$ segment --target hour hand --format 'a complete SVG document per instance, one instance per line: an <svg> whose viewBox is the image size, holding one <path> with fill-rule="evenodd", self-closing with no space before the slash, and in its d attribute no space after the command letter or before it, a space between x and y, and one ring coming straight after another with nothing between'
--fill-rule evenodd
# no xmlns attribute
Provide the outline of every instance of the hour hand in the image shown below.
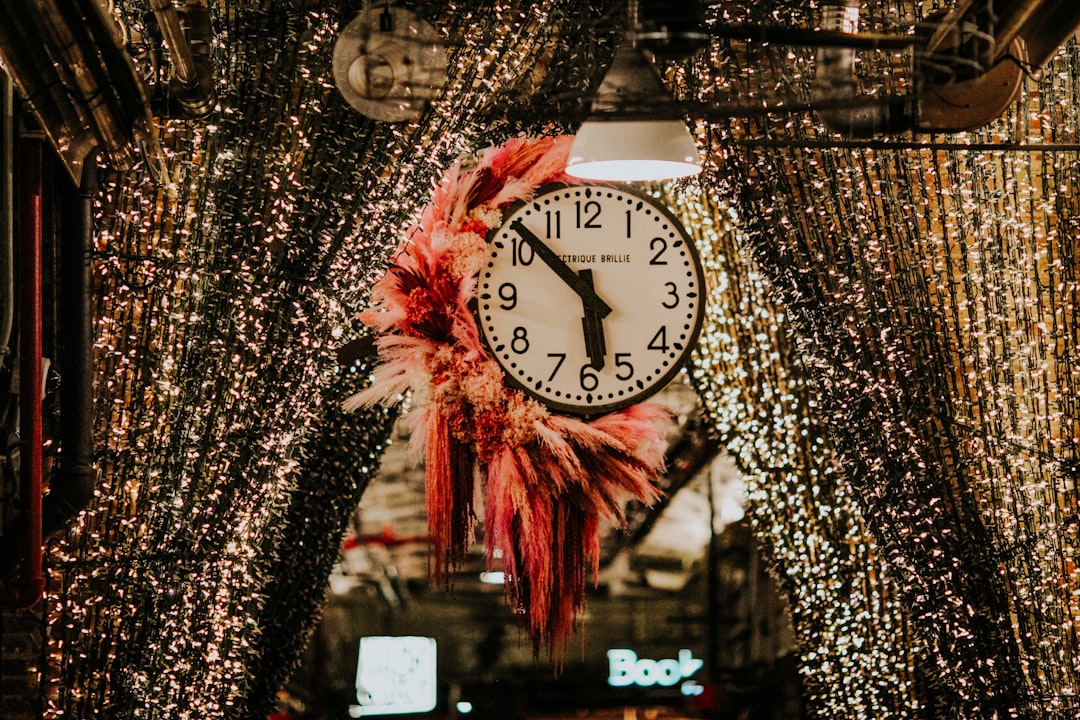
<svg viewBox="0 0 1080 720"><path fill-rule="evenodd" d="M572 269L552 250L531 231L524 224L520 218L513 221L510 226L522 239L530 245L535 253L576 293L580 296L587 310L591 308L601 319L611 313L611 309L594 291L591 282L587 281Z"/></svg>
<svg viewBox="0 0 1080 720"><path fill-rule="evenodd" d="M603 316L594 308L583 302L584 314L582 321L586 352L593 369L600 371L605 366L606 344L603 325ZM592 289L593 286L592 269L582 269L578 274Z"/></svg>

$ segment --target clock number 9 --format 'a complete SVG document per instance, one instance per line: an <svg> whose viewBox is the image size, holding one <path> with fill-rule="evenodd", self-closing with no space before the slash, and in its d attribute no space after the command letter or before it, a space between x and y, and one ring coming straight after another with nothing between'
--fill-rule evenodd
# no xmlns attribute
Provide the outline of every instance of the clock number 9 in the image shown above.
<svg viewBox="0 0 1080 720"><path fill-rule="evenodd" d="M503 302L499 307L504 310L512 310L516 307L517 301L517 292L514 284L508 282L500 285L498 291L498 296Z"/></svg>

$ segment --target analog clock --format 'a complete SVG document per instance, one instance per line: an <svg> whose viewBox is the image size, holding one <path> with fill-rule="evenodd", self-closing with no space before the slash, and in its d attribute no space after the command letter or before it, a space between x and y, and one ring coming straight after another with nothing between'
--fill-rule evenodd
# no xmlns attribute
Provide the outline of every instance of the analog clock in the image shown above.
<svg viewBox="0 0 1080 720"><path fill-rule="evenodd" d="M512 383L555 410L589 416L616 410L642 400L660 389L678 372L695 343L704 315L704 277L697 251L681 223L656 200L628 189L606 186L561 186L542 189L533 200L511 207L500 226L489 233L487 258L478 276L477 315L483 338Z"/></svg>

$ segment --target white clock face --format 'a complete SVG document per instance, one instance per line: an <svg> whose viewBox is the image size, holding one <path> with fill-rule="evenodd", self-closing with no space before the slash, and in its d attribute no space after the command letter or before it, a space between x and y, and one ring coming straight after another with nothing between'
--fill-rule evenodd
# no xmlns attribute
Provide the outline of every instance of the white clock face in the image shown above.
<svg viewBox="0 0 1080 720"><path fill-rule="evenodd" d="M680 223L653 199L621 188L592 186L550 188L509 212L501 226L490 233L487 259L478 276L477 317L485 342L512 382L555 410L592 416L640 401L663 387L681 367L696 340L704 312L704 280L697 252Z"/></svg>

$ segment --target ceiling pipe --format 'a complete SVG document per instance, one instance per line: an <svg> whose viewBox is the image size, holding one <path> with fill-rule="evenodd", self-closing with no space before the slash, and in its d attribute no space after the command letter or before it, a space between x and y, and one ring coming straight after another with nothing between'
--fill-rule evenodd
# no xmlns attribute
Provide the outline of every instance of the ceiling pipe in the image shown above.
<svg viewBox="0 0 1080 720"><path fill-rule="evenodd" d="M28 608L36 604L44 594L42 539L42 404L43 380L42 357L42 265L43 206L42 201L43 173L43 143L35 138L25 138L21 144L20 166L21 234L19 265L19 424L20 444L19 491L20 519L16 541L19 574L0 591L0 600L7 607Z"/></svg>
<svg viewBox="0 0 1080 720"><path fill-rule="evenodd" d="M172 0L151 0L151 6L164 42L168 48L172 72L170 94L185 115L192 118L204 117L213 111L217 101L211 58L212 29L209 12L203 0L188 0L179 10Z"/></svg>
<svg viewBox="0 0 1080 720"><path fill-rule="evenodd" d="M1019 2L1004 3L1004 7L1000 8L1002 15L1000 23L995 23L991 48L985 55L986 66L989 67L1002 57L1011 42L1021 35L1023 29L1046 3L1042 0L1023 0Z"/></svg>
<svg viewBox="0 0 1080 720"><path fill-rule="evenodd" d="M854 101L859 98L858 81L855 74L856 50L852 47L832 45L819 47L812 99L816 103L833 107L818 110L818 117L827 128L848 137L866 137L910 130L915 127L915 108L911 98L883 98L881 103L855 103L845 106L842 101ZM821 30L828 33L858 34L860 5L859 0L827 0L821 7Z"/></svg>
<svg viewBox="0 0 1080 720"><path fill-rule="evenodd" d="M80 182L82 164L96 146L102 149L108 162L117 169L128 169L134 161L138 134L150 134L153 126L146 86L128 54L116 20L100 0L6 0L0 4L0 60L74 182Z"/></svg>
<svg viewBox="0 0 1080 720"><path fill-rule="evenodd" d="M79 26L85 21L81 14L69 8L67 0L40 0L37 18L47 48L66 73L68 89L90 117L91 124L101 148L118 168L129 168L135 161L129 132L122 124L115 121L118 99L111 90L112 82L109 70L99 59L99 44L88 30Z"/></svg>
<svg viewBox="0 0 1080 720"><path fill-rule="evenodd" d="M94 463L93 427L93 285L92 281L93 223L93 205L98 186L97 165L93 157L83 167L82 182L64 194L60 228L60 275L63 299L60 303L60 328L57 361L61 373L59 433L60 447L58 465L52 476L48 494L42 500L42 534L46 539L63 529L70 520L87 507L93 498L97 477L97 469Z"/></svg>
<svg viewBox="0 0 1080 720"><path fill-rule="evenodd" d="M15 201L14 186L14 131L15 121L13 84L7 75L0 71L0 157L2 164L0 179L0 368L8 368L13 352L11 346L14 322L15 305L14 232Z"/></svg>
<svg viewBox="0 0 1080 720"><path fill-rule="evenodd" d="M1045 0L1041 2L1032 2L1026 3L1014 13L1015 20L1004 32L1011 33L1014 24L1018 36L1023 38L1026 46L1028 58L1032 70L1041 69L1057 52L1060 48L1080 27L1080 4L1074 0Z"/></svg>
<svg viewBox="0 0 1080 720"><path fill-rule="evenodd" d="M976 129L998 118L1019 95L1025 72L1043 67L1080 25L1080 3L1067 0L1001 0L993 4L968 0L950 12L940 15L931 31L925 33L924 49L916 55L915 75L918 86L917 100L884 98L882 102L819 110L819 116L824 126L843 135L861 138L908 130L923 132L955 132ZM825 46L819 49L813 100L824 105L857 98L854 45L850 47ZM860 0L826 0L822 7L821 25L824 32L849 34L858 38Z"/></svg>
<svg viewBox="0 0 1080 720"><path fill-rule="evenodd" d="M44 43L28 9L17 1L0 2L0 60L28 108L34 116L73 178L81 176L82 162L98 142L93 132L88 114L69 94L59 73L59 69L44 48Z"/></svg>
<svg viewBox="0 0 1080 720"><path fill-rule="evenodd" d="M1080 4L1073 0L997 0L990 4L983 0L965 0L947 15L929 45L929 52L952 51L959 47L970 46L975 49L964 53L976 61L975 66L985 73L1013 54L1013 42L1022 40L1027 64L1031 70L1041 69L1080 25Z"/></svg>

